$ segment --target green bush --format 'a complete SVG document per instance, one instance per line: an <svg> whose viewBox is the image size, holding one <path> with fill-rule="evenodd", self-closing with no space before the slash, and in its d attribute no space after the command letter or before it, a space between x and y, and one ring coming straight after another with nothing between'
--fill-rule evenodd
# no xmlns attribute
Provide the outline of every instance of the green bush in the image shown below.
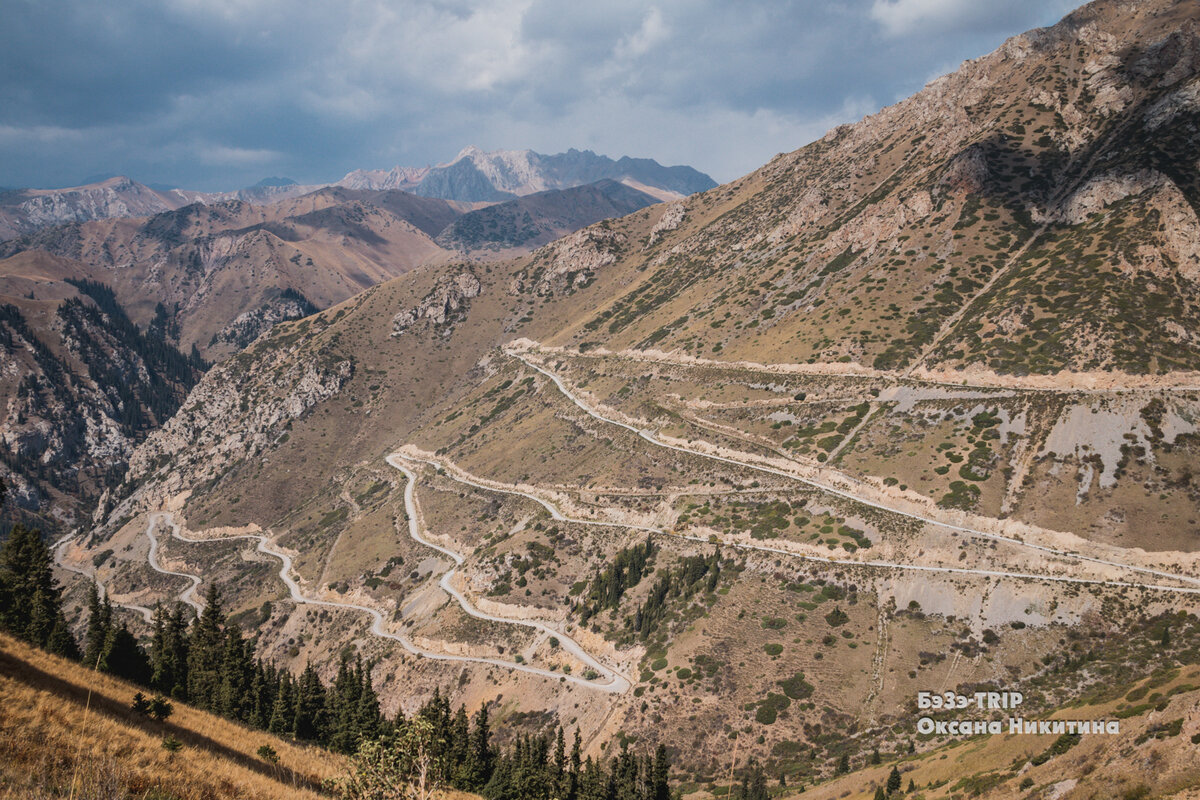
<svg viewBox="0 0 1200 800"><path fill-rule="evenodd" d="M845 624L849 621L849 616L838 607L836 607L828 614L824 616L828 624L832 627L838 627Z"/></svg>

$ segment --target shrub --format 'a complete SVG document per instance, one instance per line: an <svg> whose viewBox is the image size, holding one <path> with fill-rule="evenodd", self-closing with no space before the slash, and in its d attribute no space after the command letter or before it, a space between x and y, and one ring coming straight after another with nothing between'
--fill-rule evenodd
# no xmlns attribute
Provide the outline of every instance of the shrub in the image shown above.
<svg viewBox="0 0 1200 800"><path fill-rule="evenodd" d="M849 616L838 607L836 607L828 614L824 616L828 624L832 627L838 627L845 624L849 621Z"/></svg>

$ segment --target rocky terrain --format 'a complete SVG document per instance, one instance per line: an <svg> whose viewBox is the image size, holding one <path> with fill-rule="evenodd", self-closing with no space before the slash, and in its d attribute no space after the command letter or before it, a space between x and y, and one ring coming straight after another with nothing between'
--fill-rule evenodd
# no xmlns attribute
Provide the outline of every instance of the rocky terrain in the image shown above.
<svg viewBox="0 0 1200 800"><path fill-rule="evenodd" d="M129 454L145 433L165 422L197 375L158 393L174 399L143 420L117 398L103 399L103 386L42 403L29 388L39 379L58 394L69 390L32 360L17 356L21 348L58 350L65 334L60 317L78 295L74 282L87 279L111 288L122 319L160 338L163 347L188 353L194 371L241 351L278 322L304 317L422 265L525 252L563 233L658 202L654 197L613 181L560 189L473 211L473 204L424 197L394 189L321 188L276 181L234 193L203 195L176 190L161 193L122 178L95 185L55 191L18 191L0 197L0 240L0 278L0 301L13 306L11 360L0 393L10 412L3 424L4 456L14 482L20 484L20 506L54 532L76 521L74 495L87 507L122 475ZM92 320L85 338L124 336L95 329L104 319ZM158 376L135 367L136 381L158 382ZM579 174L559 174L555 186L579 178ZM440 302L450 312L457 300L448 296Z"/></svg>
<svg viewBox="0 0 1200 800"><path fill-rule="evenodd" d="M262 651L291 666L328 661L348 643L383 662L377 689L386 702L410 710L437 687L473 708L492 702L497 721L536 730L545 713L572 720L597 758L615 741L667 742L698 798L726 792L731 759L754 757L784 794L871 797L892 764L926 797L988 796L1185 796L1198 780L1187 743L1200 724L1191 681L1199 655L1200 373L1194 164L1200 47L1194 3L1099 0L1051 27L1016 37L908 99L716 189L595 224L516 258L425 265L300 321L285 321L199 381L175 418L141 445L87 533L61 550L76 568L94 570L115 595L141 607L186 591L191 581L151 569L151 539L179 573L226 587L235 613L259 632ZM915 731L917 691L1022 690L1027 714L1115 715L1125 731L1116 739L994 736L967 741ZM625 693L561 654L568 638L630 684ZM248 527L291 561L267 563L229 531ZM165 510L201 543L156 535L148 521ZM417 657L396 638L470 662ZM294 584L324 606L295 602Z"/></svg>
<svg viewBox="0 0 1200 800"><path fill-rule="evenodd" d="M212 205L234 202L267 205L333 187L372 191L399 190L421 196L470 203L488 204L536 193L565 190L605 181L620 182L629 187L619 203L644 192L659 201L675 199L716 186L710 177L687 166L664 167L650 159L623 157L617 160L574 149L558 155L542 155L529 150L485 152L473 146L465 148L450 162L430 167L395 167L390 170L356 170L330 184L301 184L285 179L267 179L253 186L234 191L204 192L178 188L154 189L122 176L80 186L57 189L0 189L0 242L58 225L108 219L143 217L195 204ZM562 214L581 213L568 207L554 210L548 225L562 227ZM582 222L566 223L571 231L602 218L593 209ZM610 209L617 216L635 209L615 207ZM604 194L615 200L615 192L605 189ZM568 202L578 207L578 198Z"/></svg>
<svg viewBox="0 0 1200 800"><path fill-rule="evenodd" d="M0 344L5 355L0 376L0 395L6 399L0 431L0 471L10 489L10 505L18 519L34 522L49 532L64 531L86 520L102 490L122 477L135 446L152 430L168 421L207 366L198 356L181 353L170 343L169 322L164 313L140 331L107 286L78 273L74 264L38 252L9 259L0 280Z"/></svg>

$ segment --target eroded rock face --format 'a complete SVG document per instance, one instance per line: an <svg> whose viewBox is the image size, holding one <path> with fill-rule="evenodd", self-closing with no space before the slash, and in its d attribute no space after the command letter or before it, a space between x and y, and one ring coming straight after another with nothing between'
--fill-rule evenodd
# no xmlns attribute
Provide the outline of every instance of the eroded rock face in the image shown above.
<svg viewBox="0 0 1200 800"><path fill-rule="evenodd" d="M439 277L433 289L422 298L417 306L399 312L393 318L392 336L400 336L418 322L424 320L433 325L441 326L453 321L460 311L466 307L468 301L478 296L482 290L481 282L470 269L464 269L452 275Z"/></svg>
<svg viewBox="0 0 1200 800"><path fill-rule="evenodd" d="M1125 174L1108 174L1099 176L1088 181L1068 198L1056 213L1049 215L1050 220L1071 225L1081 224L1091 214L1096 213L1113 204L1127 197L1149 191L1157 190L1169 182L1165 176L1151 168Z"/></svg>
<svg viewBox="0 0 1200 800"><path fill-rule="evenodd" d="M520 272L510 287L510 294L523 293L529 286L540 297L568 294L589 284L598 270L615 262L628 238L625 234L597 225L573 233L546 246L536 253L531 268Z"/></svg>
<svg viewBox="0 0 1200 800"><path fill-rule="evenodd" d="M662 215L651 230L649 238L649 244L653 244L660 240L663 234L670 231L676 230L686 215L685 203L677 201L668 205Z"/></svg>

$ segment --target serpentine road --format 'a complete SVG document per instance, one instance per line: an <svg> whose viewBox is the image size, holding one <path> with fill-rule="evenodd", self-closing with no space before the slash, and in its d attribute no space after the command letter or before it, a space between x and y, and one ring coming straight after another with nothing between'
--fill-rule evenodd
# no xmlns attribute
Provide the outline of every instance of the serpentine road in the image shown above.
<svg viewBox="0 0 1200 800"><path fill-rule="evenodd" d="M62 548L73 539L73 534L67 534L54 543L51 547L55 563L63 569L80 575L92 581L96 584L100 597L105 597L109 594L103 583L97 578L94 570L90 572L85 569L72 565L62 557ZM153 611L146 607L136 604L113 602L117 605L141 614L148 623L153 621Z"/></svg>
<svg viewBox="0 0 1200 800"><path fill-rule="evenodd" d="M461 474L461 470L453 469L436 460L405 453L403 459L423 463L444 471L444 477L466 485L489 491L524 497L544 507L554 520L587 525L643 531L649 533L698 543L785 556L801 560L846 567L860 566L931 573L954 574L1086 585L1098 585L1119 588L1135 588L1169 593L1200 594L1200 588L1167 586L1158 584L1091 578L1086 578L960 567L922 565L876 560L840 559L803 553L781 548L739 541L713 540L703 537L677 533L668 530L638 524L594 520L567 516L556 506L545 499L512 486L487 482ZM389 463L397 455L389 456Z"/></svg>
<svg viewBox="0 0 1200 800"><path fill-rule="evenodd" d="M790 473L782 469L703 452L662 441L655 433L603 415L583 402L569 389L558 375L529 360L517 350L505 350L507 354L550 379L564 396L583 412L596 420L628 430L654 446L792 480L869 507L893 513L931 525L981 538L999 541L1069 559L1132 571L1200 586L1200 578L1107 560L1071 551L1026 542L1018 538L987 532L890 507L881 503L861 498L850 492ZM1059 578L1063 581L1085 583L1103 583L1116 586L1130 585L1156 589L1174 588L1155 585L1129 584L1123 582ZM909 568L933 571L970 571L913 566ZM870 564L870 562L837 561L844 564ZM1177 589L1181 592L1195 592L1200 590ZM978 571L977 574L992 574L985 571Z"/></svg>
<svg viewBox="0 0 1200 800"><path fill-rule="evenodd" d="M165 524L170 528L172 538L191 543L223 542L244 539L257 541L257 552L279 559L282 564L278 575L287 587L293 602L302 604L359 611L372 617L370 632L378 637L398 642L406 650L415 655L436 660L485 664L556 680L569 682L586 688L617 694L625 693L630 687L629 680L593 657L568 635L540 622L510 619L489 614L474 607L465 596L451 584L452 576L465 559L462 555L432 542L421 535L418 510L415 499L416 476L393 455L387 459L389 464L404 473L407 479L404 498L409 524L409 535L417 542L449 556L456 566L443 575L439 584L470 616L497 623L524 626L557 638L561 647L598 674L604 680L590 680L583 676L548 670L495 658L464 656L434 652L420 647L403 635L389 631L383 614L374 608L349 602L316 599L306 595L293 575L293 563L290 555L273 547L265 535L245 534L206 539L185 537L169 512L157 512L150 515L146 533L152 543L149 561L151 568L161 573L189 578L194 583L178 596L197 609L203 608L195 600L193 594L200 581L198 577L163 569L157 560L157 544L153 532L158 525Z"/></svg>

